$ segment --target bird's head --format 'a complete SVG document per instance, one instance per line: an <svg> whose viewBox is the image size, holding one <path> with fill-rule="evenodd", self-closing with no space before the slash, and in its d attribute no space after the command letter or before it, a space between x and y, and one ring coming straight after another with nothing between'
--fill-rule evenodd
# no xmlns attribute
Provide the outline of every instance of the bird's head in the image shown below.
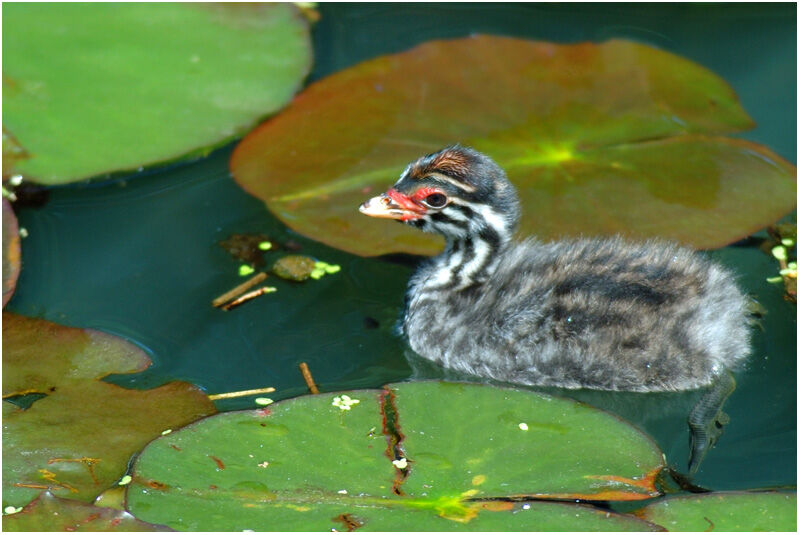
<svg viewBox="0 0 800 535"><path fill-rule="evenodd" d="M448 240L460 240L484 234L495 235L502 243L510 239L519 217L519 204L516 192L503 171L491 158L470 148L454 145L423 157L408 165L396 183L386 193L369 199L360 206L360 212L373 217L394 219L427 231L441 234Z"/></svg>

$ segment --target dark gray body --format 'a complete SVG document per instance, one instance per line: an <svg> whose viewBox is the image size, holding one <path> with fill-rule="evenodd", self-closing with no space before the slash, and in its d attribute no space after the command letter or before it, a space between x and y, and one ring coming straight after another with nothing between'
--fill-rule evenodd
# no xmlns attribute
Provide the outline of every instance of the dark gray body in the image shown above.
<svg viewBox="0 0 800 535"><path fill-rule="evenodd" d="M736 286L730 273L691 250L661 242L632 243L616 238L543 243L535 241L505 244L495 254L487 279L460 289L442 283L458 262L452 243L442 255L423 263L410 281L402 327L414 352L445 367L476 375L522 384L632 391L663 391L693 389L709 384L720 374L741 364L749 352L749 332L745 298Z"/></svg>

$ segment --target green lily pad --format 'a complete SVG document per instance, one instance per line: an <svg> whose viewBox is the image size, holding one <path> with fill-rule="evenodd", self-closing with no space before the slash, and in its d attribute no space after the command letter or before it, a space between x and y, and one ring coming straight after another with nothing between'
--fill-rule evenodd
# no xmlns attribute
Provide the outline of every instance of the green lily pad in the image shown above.
<svg viewBox="0 0 800 535"><path fill-rule="evenodd" d="M44 493L17 513L4 515L2 522L3 530L7 532L78 531L172 531L168 527L149 524L136 519L127 512L109 508L95 506L76 501L59 498L54 496L48 492Z"/></svg>
<svg viewBox="0 0 800 535"><path fill-rule="evenodd" d="M15 289L21 266L21 250L19 232L17 220L10 203L6 198L2 198L2 273L3 289L2 306L4 307L13 295Z"/></svg>
<svg viewBox="0 0 800 535"><path fill-rule="evenodd" d="M696 532L713 531L770 531L797 532L797 498L795 492L719 492L708 494L663 498L636 512L638 515L671 531L692 531Z"/></svg>
<svg viewBox="0 0 800 535"><path fill-rule="evenodd" d="M239 185L262 200L286 225L321 242L366 256L397 252L432 254L442 249L438 238L390 221L366 221L356 208L366 199L389 188L410 161L457 141L493 156L520 190L523 210L520 232L547 239L620 233L639 238L659 236L702 248L721 246L763 227L794 209L796 194L795 168L763 146L717 135L753 127L730 86L707 69L673 54L633 42L614 40L601 44L560 45L501 37L478 36L463 39L430 42L403 53L372 59L312 84L279 116L261 125L241 142L232 156L231 169Z"/></svg>
<svg viewBox="0 0 800 535"><path fill-rule="evenodd" d="M59 184L203 153L249 130L256 121L281 109L298 89L310 66L311 52L307 22L291 4L222 5L171 3L22 3L4 5L3 60L3 124L29 157L16 162L15 171L42 184Z"/></svg>
<svg viewBox="0 0 800 535"><path fill-rule="evenodd" d="M273 404L266 409L225 413L204 419L150 443L137 459L127 491L127 507L137 518L183 530L326 530L360 526L365 530L532 530L540 528L578 530L624 529L645 530L653 526L635 523L631 517L602 514L593 509L538 501L520 503L530 498L643 499L658 495L653 481L663 466L662 455L650 439L618 419L587 406L526 391L479 385L422 382L391 385L382 391L369 390L301 397Z"/></svg>
<svg viewBox="0 0 800 535"><path fill-rule="evenodd" d="M96 331L66 327L42 320L3 313L3 398L35 393L45 395L26 410L14 409L9 402L3 402L3 506L23 506L44 490L75 500L90 501L120 478L125 472L131 457L165 429L176 428L215 412L214 405L202 391L187 382L172 382L151 390L131 390L98 380L111 373L133 373L149 366L150 361L141 349L116 337Z"/></svg>
<svg viewBox="0 0 800 535"><path fill-rule="evenodd" d="M394 393L403 447L413 460L414 467L403 487L406 492L416 495L437 493L436 488L469 488L475 497L510 496L532 496L541 498L609 500L637 500L659 495L653 483L662 466L662 455L655 443L639 431L610 414L575 402L519 390L490 388L458 383L419 383L389 385ZM431 399L443 400L437 408L436 420L431 419Z"/></svg>

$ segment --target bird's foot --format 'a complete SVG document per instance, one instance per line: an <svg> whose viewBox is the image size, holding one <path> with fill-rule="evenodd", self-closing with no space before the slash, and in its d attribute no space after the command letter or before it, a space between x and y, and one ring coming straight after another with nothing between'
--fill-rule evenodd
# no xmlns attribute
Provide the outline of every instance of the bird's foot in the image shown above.
<svg viewBox="0 0 800 535"><path fill-rule="evenodd" d="M768 312L766 308L752 295L748 295L746 306L748 314L747 319L748 325L759 328L763 333L764 329L762 323L762 319Z"/></svg>
<svg viewBox="0 0 800 535"><path fill-rule="evenodd" d="M730 373L724 373L713 383L711 387L699 400L692 409L688 419L690 430L689 476L694 476L706 454L717 442L724 430L724 426L730 422L729 416L721 410L727 399L734 390L736 385L735 381Z"/></svg>

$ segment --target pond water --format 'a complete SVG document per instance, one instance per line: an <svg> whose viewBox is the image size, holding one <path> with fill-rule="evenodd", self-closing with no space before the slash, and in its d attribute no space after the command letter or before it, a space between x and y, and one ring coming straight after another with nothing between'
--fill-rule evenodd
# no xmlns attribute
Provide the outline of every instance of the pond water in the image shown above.
<svg viewBox="0 0 800 535"><path fill-rule="evenodd" d="M278 400L307 392L296 365L306 361L323 391L374 387L412 377L405 344L392 332L416 258L368 259L335 250L292 232L232 181L226 167L232 145L202 160L143 172L135 176L53 189L45 207L17 209L20 223L30 234L23 242L23 267L17 290L7 310L68 325L98 329L127 338L146 350L155 364L141 375L112 377L113 382L129 387L147 388L175 379L193 381L211 393L274 386ZM724 5L534 5L322 4L322 18L313 31L315 66L309 82L376 55L401 51L425 40L488 32L561 42L630 38L671 50L709 67L730 82L759 126L741 137L767 145L788 160L796 163L796 8L794 4ZM753 247L733 246L708 254L736 271L742 287L769 310L754 333L753 352L748 367L737 374L738 387L725 406L732 419L717 447L708 454L696 481L714 489L738 489L796 484L796 307L782 299L781 287L764 281L776 273L775 261ZM278 291L228 312L210 307L210 300L240 282L237 262L217 244L233 233L265 233L278 242L296 240L304 253L343 267L340 273L302 284L270 279ZM644 395L579 391L557 391L619 414L652 434L674 465L683 470L689 452L686 416L698 393ZM252 407L252 398L219 402L222 410ZM417 376L442 377L441 371L427 368ZM267 252L267 262L283 253Z"/></svg>

